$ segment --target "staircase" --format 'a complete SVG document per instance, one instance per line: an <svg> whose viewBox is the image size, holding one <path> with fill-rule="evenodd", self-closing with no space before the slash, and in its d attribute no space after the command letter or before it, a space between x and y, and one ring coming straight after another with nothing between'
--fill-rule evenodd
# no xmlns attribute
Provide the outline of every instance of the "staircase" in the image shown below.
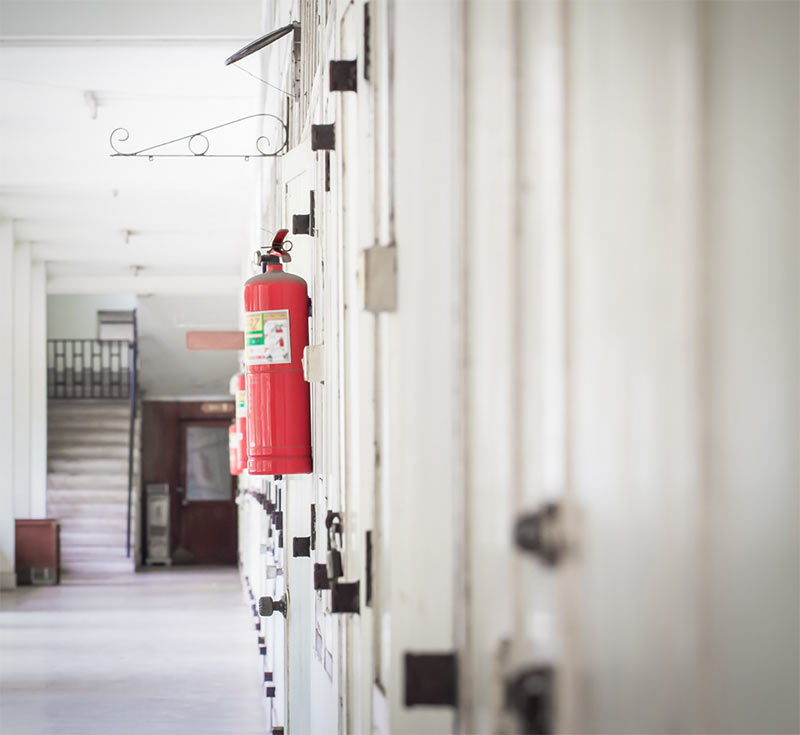
<svg viewBox="0 0 800 735"><path fill-rule="evenodd" d="M131 522L131 557L126 558L126 537L128 482L129 405L127 400L109 400L51 399L48 404L48 448L47 515L60 520L61 569L67 580L71 579L129 573L134 570L136 527L136 504L138 481L138 450L135 454L134 497Z"/></svg>

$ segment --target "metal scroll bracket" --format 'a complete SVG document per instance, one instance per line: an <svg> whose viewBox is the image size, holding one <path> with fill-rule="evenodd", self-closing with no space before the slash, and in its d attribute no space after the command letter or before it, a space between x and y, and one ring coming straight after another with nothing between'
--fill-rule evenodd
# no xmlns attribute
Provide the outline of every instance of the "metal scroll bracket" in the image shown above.
<svg viewBox="0 0 800 735"><path fill-rule="evenodd" d="M174 139L134 151L126 152L119 149L118 144L127 141L130 135L128 130L121 127L113 130L108 140L113 151L111 157L146 157L150 160L160 157L225 158L242 158L247 161L251 158L277 157L285 153L288 148L289 129L287 123L277 116L267 113L258 113L227 122ZM276 127L279 133L279 138L274 145L267 135L259 135L255 141L255 151L250 153L210 153L211 142L207 134L257 118L270 118L277 122ZM164 152L170 146L176 146L185 141L189 152Z"/></svg>

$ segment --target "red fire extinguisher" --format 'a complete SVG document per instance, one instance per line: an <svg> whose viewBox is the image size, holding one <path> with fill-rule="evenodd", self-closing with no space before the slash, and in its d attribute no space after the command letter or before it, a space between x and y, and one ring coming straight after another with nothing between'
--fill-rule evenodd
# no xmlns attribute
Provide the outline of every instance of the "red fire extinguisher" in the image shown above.
<svg viewBox="0 0 800 735"><path fill-rule="evenodd" d="M245 376L242 372L232 376L230 388L235 400L235 420L232 431L229 436L230 447L231 475L240 475L247 467L246 420L246 405Z"/></svg>
<svg viewBox="0 0 800 735"><path fill-rule="evenodd" d="M304 474L312 471L310 437L310 403L309 386L304 378L301 359L308 342L309 301L306 282L300 277L283 271L282 263L292 260L283 244L288 231L284 229L277 233L268 252L256 254L263 271L246 282L244 296L245 312L245 355L246 375L247 469L250 474Z"/></svg>
<svg viewBox="0 0 800 735"><path fill-rule="evenodd" d="M229 456L230 474L233 476L239 475L241 471L239 468L239 451L236 427L235 421L229 425Z"/></svg>

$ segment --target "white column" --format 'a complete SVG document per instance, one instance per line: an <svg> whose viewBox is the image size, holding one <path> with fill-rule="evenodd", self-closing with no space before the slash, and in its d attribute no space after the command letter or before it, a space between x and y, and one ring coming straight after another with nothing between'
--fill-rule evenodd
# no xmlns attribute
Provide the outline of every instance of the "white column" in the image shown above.
<svg viewBox="0 0 800 735"><path fill-rule="evenodd" d="M16 518L31 518L30 497L30 349L30 291L31 269L30 244L26 243L18 243L12 246L14 255L13 270L13 309L11 322L13 326L13 388L12 392L13 408L13 466L14 508Z"/></svg>
<svg viewBox="0 0 800 735"><path fill-rule="evenodd" d="M33 261L31 265L30 280L30 335L29 339L30 355L29 389L30 395L30 418L29 422L30 434L30 517L43 519L46 515L47 453L47 341L46 276L45 263L41 261Z"/></svg>
<svg viewBox="0 0 800 735"><path fill-rule="evenodd" d="M0 320L0 402L0 588L5 589L16 587L16 577L14 569L15 549L13 474L13 405L12 401L13 361L11 346L13 338L12 319L4 318ZM0 313L7 315L13 314L13 285L14 269L13 234L11 222L4 221L0 223Z"/></svg>

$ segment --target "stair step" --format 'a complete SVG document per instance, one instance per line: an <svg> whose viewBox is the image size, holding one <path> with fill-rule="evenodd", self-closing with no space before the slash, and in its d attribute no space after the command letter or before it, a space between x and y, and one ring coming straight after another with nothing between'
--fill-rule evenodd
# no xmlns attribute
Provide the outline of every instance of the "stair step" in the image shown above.
<svg viewBox="0 0 800 735"><path fill-rule="evenodd" d="M48 415L48 427L50 431L62 430L67 431L78 430L96 430L101 429L105 431L125 433L126 436L131 426L127 417L106 417L100 416L96 417L90 414L76 414L74 415Z"/></svg>
<svg viewBox="0 0 800 735"><path fill-rule="evenodd" d="M48 506L62 506L88 504L97 504L105 506L113 505L127 506L128 497L127 488L66 488L68 489L60 488L56 489L48 489Z"/></svg>
<svg viewBox="0 0 800 735"><path fill-rule="evenodd" d="M68 560L90 558L105 558L111 560L125 557L125 539L123 534L119 538L104 544L80 543L73 543L66 545L62 544L61 553L62 558Z"/></svg>
<svg viewBox="0 0 800 735"><path fill-rule="evenodd" d="M125 457L83 457L51 458L48 462L48 472L55 474L88 475L105 475L124 476L127 482L128 468L127 456Z"/></svg>
<svg viewBox="0 0 800 735"><path fill-rule="evenodd" d="M107 519L111 522L120 521L124 522L127 517L127 502L123 503L115 502L109 503L82 501L72 503L60 501L53 501L48 498L47 509L48 517L57 518L62 523L74 519ZM135 506L132 506L132 522L136 520Z"/></svg>
<svg viewBox="0 0 800 735"><path fill-rule="evenodd" d="M51 429L48 432L48 445L62 447L82 446L111 447L128 447L129 437L128 432L111 432L100 430L85 430L78 432L72 430L60 429L55 430Z"/></svg>
<svg viewBox="0 0 800 735"><path fill-rule="evenodd" d="M124 460L126 471L129 451L127 443L96 445L88 443L55 443L51 441L48 445L48 457L50 461L57 460L111 459Z"/></svg>
<svg viewBox="0 0 800 735"><path fill-rule="evenodd" d="M59 518L61 532L88 532L86 533L120 531L124 533L126 529L126 524L127 512L125 507L125 513L109 515L104 513L89 515L84 514ZM81 508L85 510L86 506L81 504ZM132 512L132 520L136 514Z"/></svg>
<svg viewBox="0 0 800 735"><path fill-rule="evenodd" d="M127 472L120 474L85 474L63 473L47 473L47 486L48 492L52 490L68 490L72 489L83 490L127 490L128 479Z"/></svg>
<svg viewBox="0 0 800 735"><path fill-rule="evenodd" d="M128 398L95 398L87 397L85 398L50 398L48 405L57 407L72 406L103 406L128 405Z"/></svg>
<svg viewBox="0 0 800 735"><path fill-rule="evenodd" d="M60 537L61 549L69 553L77 548L92 547L115 548L124 547L126 538L125 529L100 531L96 530L67 530L62 526L60 533Z"/></svg>
<svg viewBox="0 0 800 735"><path fill-rule="evenodd" d="M90 412L94 414L128 414L130 409L129 400L110 400L106 401L100 400L68 399L51 399L48 403L48 413L59 414L68 414L84 412Z"/></svg>

